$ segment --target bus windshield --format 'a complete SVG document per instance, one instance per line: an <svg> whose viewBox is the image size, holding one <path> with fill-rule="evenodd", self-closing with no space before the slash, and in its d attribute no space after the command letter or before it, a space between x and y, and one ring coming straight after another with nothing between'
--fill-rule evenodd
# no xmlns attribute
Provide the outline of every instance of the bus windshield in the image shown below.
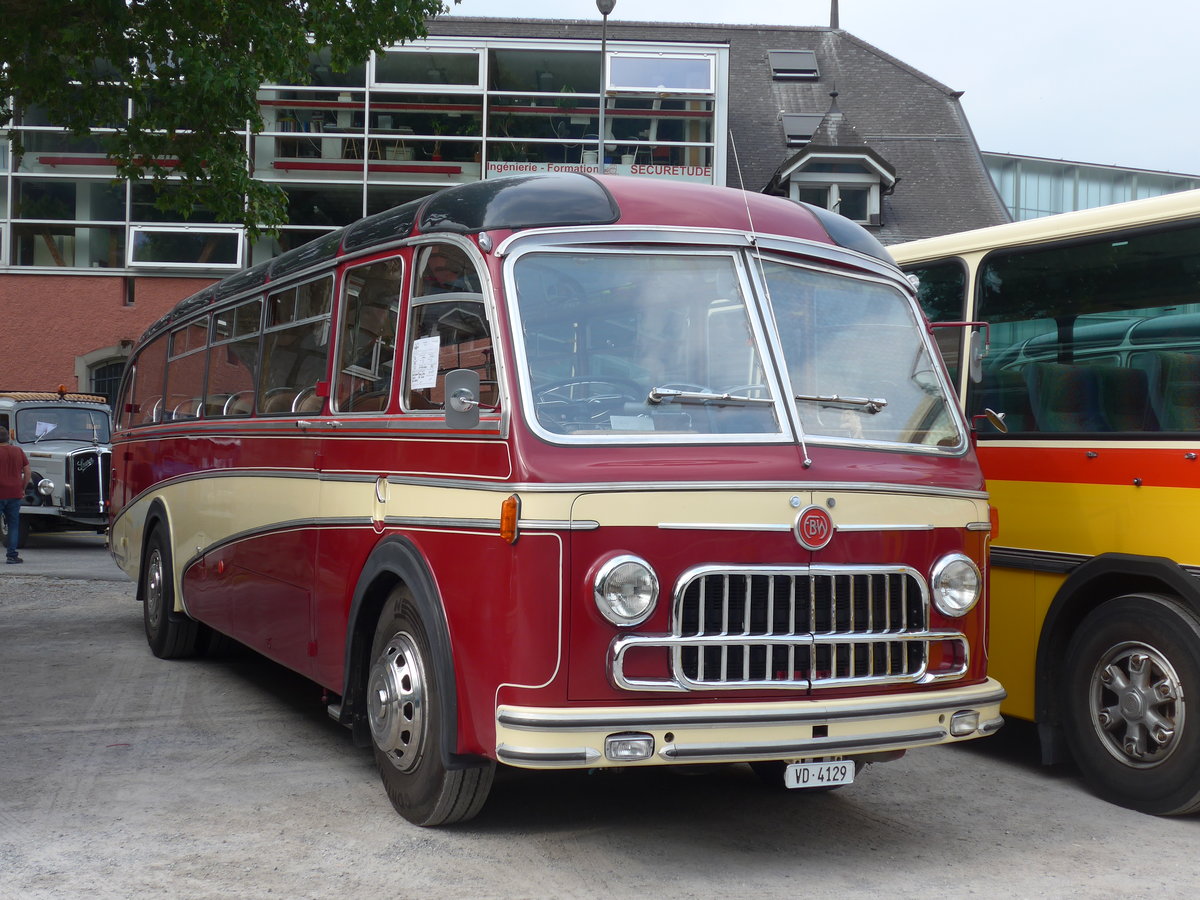
<svg viewBox="0 0 1200 900"><path fill-rule="evenodd" d="M533 420L544 432L565 435L729 434L782 434L774 392L768 383L734 255L689 253L571 252L527 252L514 263L516 291Z"/></svg>
<svg viewBox="0 0 1200 900"><path fill-rule="evenodd" d="M880 283L846 277L780 262L764 262L764 270L798 413L805 433L810 436L954 447L961 444L963 435L910 304L899 290Z"/></svg>
<svg viewBox="0 0 1200 900"><path fill-rule="evenodd" d="M72 440L93 443L107 443L111 440L109 418L107 414L97 409L50 407L38 407L19 410L16 417L16 438L19 443L31 444L46 440Z"/></svg>

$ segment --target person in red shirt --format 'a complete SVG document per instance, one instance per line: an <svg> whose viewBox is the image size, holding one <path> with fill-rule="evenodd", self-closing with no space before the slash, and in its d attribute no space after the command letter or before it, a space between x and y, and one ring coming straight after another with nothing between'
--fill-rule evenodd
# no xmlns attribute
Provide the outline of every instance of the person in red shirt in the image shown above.
<svg viewBox="0 0 1200 900"><path fill-rule="evenodd" d="M0 425L0 513L7 526L7 563L12 564L24 562L18 554L20 509L31 474L28 458L22 449L10 443L10 438L8 429Z"/></svg>

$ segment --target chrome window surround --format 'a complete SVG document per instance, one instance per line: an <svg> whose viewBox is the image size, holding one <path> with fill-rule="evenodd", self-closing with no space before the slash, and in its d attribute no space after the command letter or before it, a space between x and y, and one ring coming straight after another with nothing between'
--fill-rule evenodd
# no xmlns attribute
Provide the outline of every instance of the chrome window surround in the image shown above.
<svg viewBox="0 0 1200 900"><path fill-rule="evenodd" d="M669 228L586 226L567 230L547 228L520 232L502 240L493 255L506 260L503 277L510 322L520 323L514 279L514 260L530 250L626 250L631 244L648 253L678 250L679 244L690 244L707 252L726 253L751 252L749 263L739 276L744 285L747 278L754 290L745 296L754 336L767 342L759 346L768 352L762 356L773 395L781 398L778 368L782 360L778 334L770 316L762 322L762 297L767 296L759 271L760 253L781 253L779 261L819 271L835 270L850 277L890 284L913 299L913 287L900 272L875 257L840 246L785 236L750 234L736 230L680 226ZM939 447L804 434L794 404L777 402L776 411L785 433L742 435L714 435L642 437L590 435L583 437L549 433L534 418L521 329L514 324L512 330L526 424L542 439L560 445L728 443L790 443L798 438L785 432L792 430L810 444L850 446L944 456L960 456L966 451L968 430L948 381L938 375L949 402L950 412L957 422L960 439L955 447ZM927 329L919 329L928 353L939 353ZM859 271L851 275L844 267L848 265Z"/></svg>
<svg viewBox="0 0 1200 900"><path fill-rule="evenodd" d="M815 690L883 685L922 684L958 679L966 674L970 659L970 644L960 631L929 629L930 598L926 581L916 570L903 566L758 566L736 567L705 565L684 571L674 588L670 634L621 635L610 645L609 666L612 683L620 689L638 691ZM625 675L626 659L631 650L664 647L670 654L670 676L666 679ZM932 643L956 644L960 665L933 673L928 668Z"/></svg>

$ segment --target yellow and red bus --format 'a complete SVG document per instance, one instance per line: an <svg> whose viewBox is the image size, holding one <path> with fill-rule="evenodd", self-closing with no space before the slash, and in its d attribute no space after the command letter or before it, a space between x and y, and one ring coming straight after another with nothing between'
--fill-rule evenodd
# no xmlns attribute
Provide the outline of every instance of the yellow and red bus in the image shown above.
<svg viewBox="0 0 1200 900"><path fill-rule="evenodd" d="M968 414L978 422L978 453L1000 523L990 551L993 602L991 668L1009 690L1004 713L1036 722L1046 762L1072 756L1095 793L1118 804L1158 815L1200 811L1200 543L1193 532L1200 488L1200 192L1188 192L918 241L889 248L904 270L918 281L919 298L930 320L973 320L989 339L978 382L964 364L960 329L938 332ZM987 408L1005 415L1006 434L986 421Z"/></svg>
<svg viewBox="0 0 1200 900"><path fill-rule="evenodd" d="M746 762L782 788L846 785L862 765L898 758L908 749L977 738L998 729L1003 688L986 674L988 501L967 429L908 281L867 231L832 213L742 191L648 179L547 173L457 186L357 222L185 298L140 339L122 380L113 449L111 553L137 583L149 647L163 659L195 655L230 637L314 680L334 717L373 750L387 793L400 814L423 826L466 820L482 807L497 764L538 770Z"/></svg>

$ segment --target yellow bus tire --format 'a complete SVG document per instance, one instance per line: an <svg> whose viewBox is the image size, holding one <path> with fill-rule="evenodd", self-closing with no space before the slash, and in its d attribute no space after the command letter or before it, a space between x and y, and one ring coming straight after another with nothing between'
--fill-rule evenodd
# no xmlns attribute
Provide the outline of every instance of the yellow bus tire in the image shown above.
<svg viewBox="0 0 1200 900"><path fill-rule="evenodd" d="M1099 606L1081 622L1068 647L1063 683L1062 707L1068 746L1089 787L1101 798L1125 807L1155 815L1178 815L1200 810L1200 616L1170 596L1146 593L1122 596Z"/></svg>

